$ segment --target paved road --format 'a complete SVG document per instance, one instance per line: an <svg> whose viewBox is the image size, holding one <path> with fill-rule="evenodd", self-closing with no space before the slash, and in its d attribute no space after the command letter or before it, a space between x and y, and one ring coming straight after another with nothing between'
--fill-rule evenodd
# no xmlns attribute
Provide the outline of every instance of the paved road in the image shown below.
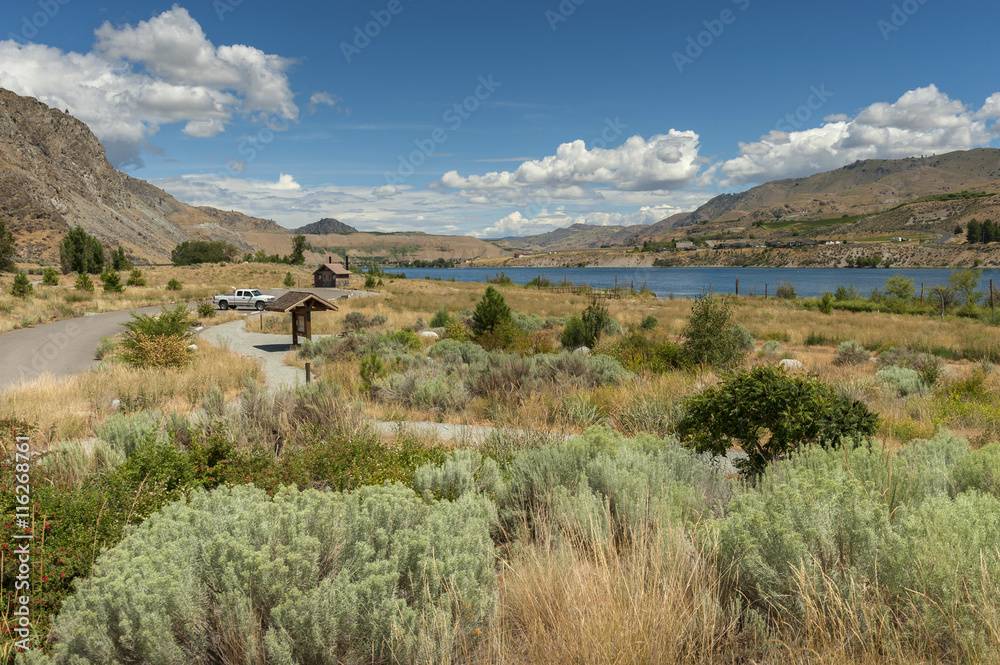
<svg viewBox="0 0 1000 665"><path fill-rule="evenodd" d="M122 324L131 320L130 311L101 313L19 329L0 335L0 394L23 381L31 381L46 372L54 376L65 376L87 370L97 364L94 354L101 337L116 334L123 330ZM347 295L356 297L364 292L351 292L339 289L322 289L305 288L297 290L313 292L329 300L335 300ZM139 313L151 314L161 312L161 305L133 310ZM289 289L267 289L265 293L279 296L285 294Z"/></svg>

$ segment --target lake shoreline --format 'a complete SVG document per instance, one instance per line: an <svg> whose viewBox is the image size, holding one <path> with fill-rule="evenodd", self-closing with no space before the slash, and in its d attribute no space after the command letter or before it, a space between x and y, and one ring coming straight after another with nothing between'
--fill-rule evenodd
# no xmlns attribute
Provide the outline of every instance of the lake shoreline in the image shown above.
<svg viewBox="0 0 1000 665"><path fill-rule="evenodd" d="M594 249L532 254L524 256L474 260L466 267L481 268L510 268L611 267L616 268L669 267L754 267L777 268L852 268L857 260L877 260L893 268L967 268L971 267L1000 268L1000 245L970 245L962 243L858 243L819 246L804 248L759 248L635 253L620 249Z"/></svg>

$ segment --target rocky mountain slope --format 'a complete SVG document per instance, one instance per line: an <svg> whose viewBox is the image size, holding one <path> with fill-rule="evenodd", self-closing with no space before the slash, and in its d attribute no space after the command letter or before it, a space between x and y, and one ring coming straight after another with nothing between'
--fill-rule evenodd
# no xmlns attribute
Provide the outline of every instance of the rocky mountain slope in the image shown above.
<svg viewBox="0 0 1000 665"><path fill-rule="evenodd" d="M0 217L14 233L19 258L56 261L59 241L72 226L79 225L110 247L122 246L136 261L167 262L171 251L180 241L201 239L224 240L250 252L254 247L241 236L244 230L266 231L288 235L288 231L273 222L207 208L196 208L180 202L159 188L115 170L105 157L104 148L83 122L37 101L0 88Z"/></svg>

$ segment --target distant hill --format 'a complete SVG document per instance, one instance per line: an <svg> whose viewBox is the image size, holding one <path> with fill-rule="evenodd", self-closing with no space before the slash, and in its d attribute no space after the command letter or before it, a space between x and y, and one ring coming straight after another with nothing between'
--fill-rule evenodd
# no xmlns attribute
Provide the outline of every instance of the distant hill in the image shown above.
<svg viewBox="0 0 1000 665"><path fill-rule="evenodd" d="M982 148L933 156L888 160L862 160L835 170L800 178L771 181L739 193L718 195L692 212L675 214L655 224L626 227L598 227L579 224L540 235L502 239L502 245L530 251L561 251L597 248L606 245L622 247L690 235L716 235L738 237L794 234L818 228L806 222L826 220L820 227L827 236L841 233L885 233L923 230L951 233L956 225L964 226L971 218L1000 220L1000 196L926 202L922 199L965 190L980 193L1000 193L1000 149Z"/></svg>
<svg viewBox="0 0 1000 665"><path fill-rule="evenodd" d="M358 233L357 229L338 220L333 218L324 218L316 222L298 228L291 231L295 234L318 235L336 233Z"/></svg>

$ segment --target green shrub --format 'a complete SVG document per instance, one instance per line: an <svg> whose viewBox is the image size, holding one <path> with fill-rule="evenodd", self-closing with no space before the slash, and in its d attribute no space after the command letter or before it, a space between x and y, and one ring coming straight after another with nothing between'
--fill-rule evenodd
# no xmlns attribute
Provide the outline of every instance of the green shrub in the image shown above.
<svg viewBox="0 0 1000 665"><path fill-rule="evenodd" d="M820 311L825 314L832 314L833 308L834 296L829 292L824 292L821 297L818 304Z"/></svg>
<svg viewBox="0 0 1000 665"><path fill-rule="evenodd" d="M215 308L212 302L204 301L200 301L197 306L197 312L199 316L209 318L214 317L215 313Z"/></svg>
<svg viewBox="0 0 1000 665"><path fill-rule="evenodd" d="M184 241L175 247L170 254L173 265L178 266L194 265L204 263L218 263L235 260L240 254L237 247L221 241Z"/></svg>
<svg viewBox="0 0 1000 665"><path fill-rule="evenodd" d="M911 369L891 366L878 371L875 375L876 379L880 381L895 392L900 397L905 397L911 395L921 395L927 393L927 386L918 372Z"/></svg>
<svg viewBox="0 0 1000 665"><path fill-rule="evenodd" d="M437 310L431 320L430 324L430 328L445 327L453 320L446 308L443 307Z"/></svg>
<svg viewBox="0 0 1000 665"><path fill-rule="evenodd" d="M879 495L871 492L857 475L849 474L843 460L845 452L809 449L775 464L764 473L756 490L737 494L728 506L727 515L718 525L719 561L723 571L745 597L766 607L773 607L795 614L797 590L794 572L800 569L813 584L822 589L828 580L844 593L856 579L859 583L877 578L878 556L891 533L888 507L879 501Z"/></svg>
<svg viewBox="0 0 1000 665"><path fill-rule="evenodd" d="M857 365L865 362L870 359L870 353L866 350L855 340L845 340L839 344L836 353L834 364L841 365Z"/></svg>
<svg viewBox="0 0 1000 665"><path fill-rule="evenodd" d="M103 290L106 292L120 293L124 290L119 273L113 270L108 270L100 275L103 286Z"/></svg>
<svg viewBox="0 0 1000 665"><path fill-rule="evenodd" d="M58 286L59 282L59 273L53 268L47 267L43 274L43 284L50 286Z"/></svg>
<svg viewBox="0 0 1000 665"><path fill-rule="evenodd" d="M614 358L626 369L633 372L650 372L660 374L685 366L686 359L681 346L667 339L657 342L651 340L638 331L634 331L609 343L602 344L595 352Z"/></svg>
<svg viewBox="0 0 1000 665"><path fill-rule="evenodd" d="M165 288L170 291L177 291L181 290L182 286L181 282L173 278L167 282Z"/></svg>
<svg viewBox="0 0 1000 665"><path fill-rule="evenodd" d="M761 350L761 354L767 356L773 355L781 351L782 347L781 343L775 340L767 340L763 345Z"/></svg>
<svg viewBox="0 0 1000 665"><path fill-rule="evenodd" d="M141 525L116 547L101 555L93 572L66 602L56 621L54 659L99 662L212 662L337 663L346 660L424 662L440 660L490 618L494 600L489 591L496 554L488 533L496 514L487 499L468 493L454 502L424 502L402 485L364 488L351 494L286 490L272 498L249 486L194 493L190 500L173 503Z"/></svg>
<svg viewBox="0 0 1000 665"><path fill-rule="evenodd" d="M102 360L112 355L116 350L118 343L114 336L101 336L98 345L96 348L94 357L98 360Z"/></svg>
<svg viewBox="0 0 1000 665"><path fill-rule="evenodd" d="M185 305L181 304L172 309L164 306L160 314L155 316L132 313L132 320L123 324L126 329L121 342L121 357L125 362L138 366L182 367L190 360L190 354L187 348L191 335L189 314Z"/></svg>
<svg viewBox="0 0 1000 665"><path fill-rule="evenodd" d="M1000 589L1000 552L996 549L1000 538L1000 499L969 490L952 500L942 495L931 497L902 519L899 536L883 557L879 579L906 609L914 608L921 616L912 618L945 650L955 650L956 662L980 662L984 652L961 653L976 642L995 645L995 637L983 620L984 609L990 607Z"/></svg>
<svg viewBox="0 0 1000 665"><path fill-rule="evenodd" d="M683 338L682 347L686 360L693 365L706 365L722 370L730 370L741 364L746 355L745 338L731 321L729 307L723 299L712 295L703 295L694 303L688 322L681 332Z"/></svg>
<svg viewBox="0 0 1000 665"><path fill-rule="evenodd" d="M130 272L127 282L127 286L146 286L146 281L141 270L137 268L133 268Z"/></svg>
<svg viewBox="0 0 1000 665"><path fill-rule="evenodd" d="M456 411L464 408L468 403L470 396L464 384L462 376L456 372L450 372L439 366L412 366L402 373L394 374L386 380L378 383L380 399L392 400L414 408L444 412Z"/></svg>
<svg viewBox="0 0 1000 665"><path fill-rule="evenodd" d="M658 324L658 320L654 315L650 314L645 317L639 326L640 329L646 331L650 331L654 329Z"/></svg>
<svg viewBox="0 0 1000 665"><path fill-rule="evenodd" d="M1000 443L993 443L977 450L958 460L952 471L952 478L956 492L975 490L1000 498Z"/></svg>
<svg viewBox="0 0 1000 665"><path fill-rule="evenodd" d="M87 273L80 273L75 282L74 288L79 291L93 292L95 288L93 282Z"/></svg>
<svg viewBox="0 0 1000 665"><path fill-rule="evenodd" d="M934 385L942 372L943 366L942 359L930 354L906 348L892 347L879 355L878 362L880 367L888 367L892 366L911 369L919 373L924 383L928 386Z"/></svg>
<svg viewBox="0 0 1000 665"><path fill-rule="evenodd" d="M27 274L23 271L19 271L15 275L13 282L12 288L10 293L15 297L22 298L26 298L33 293L33 287L28 278Z"/></svg>
<svg viewBox="0 0 1000 665"><path fill-rule="evenodd" d="M294 277L291 272L286 272L283 282L283 284L286 288L290 288L295 287L296 282Z"/></svg>
<svg viewBox="0 0 1000 665"><path fill-rule="evenodd" d="M797 294L795 286L791 281L782 281L777 287L775 291L776 298L783 299L793 300L797 298Z"/></svg>
<svg viewBox="0 0 1000 665"><path fill-rule="evenodd" d="M837 445L846 438L874 434L878 418L862 402L852 402L815 378L802 375L789 376L782 368L764 365L742 372L716 387L710 388L685 400L683 417L677 424L677 432L687 444L702 452L723 455L729 445L738 444L748 457L737 461L743 472L749 475L759 475L769 462L806 443L815 443L825 446Z"/></svg>
<svg viewBox="0 0 1000 665"><path fill-rule="evenodd" d="M504 484L500 468L494 460L488 457L483 457L478 451L470 449L459 449L450 454L441 465L429 464L421 467L415 471L413 486L427 501L445 499L453 501L468 493L481 493L488 497L493 498L503 491Z"/></svg>
<svg viewBox="0 0 1000 665"><path fill-rule="evenodd" d="M349 331L352 330L358 330L377 327L383 325L387 322L387 316L382 314L375 314L369 317L362 312L348 312L344 317L343 321L344 329Z"/></svg>

